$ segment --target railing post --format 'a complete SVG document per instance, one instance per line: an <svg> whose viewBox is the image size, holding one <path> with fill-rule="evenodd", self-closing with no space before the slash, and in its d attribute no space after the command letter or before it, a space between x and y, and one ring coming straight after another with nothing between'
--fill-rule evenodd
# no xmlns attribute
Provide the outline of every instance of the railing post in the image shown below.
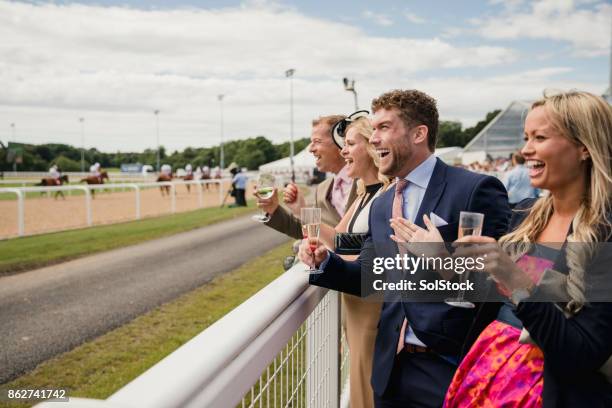
<svg viewBox="0 0 612 408"><path fill-rule="evenodd" d="M136 207L136 220L140 220L141 218L141 202L140 187L135 184L130 185L135 189Z"/></svg>
<svg viewBox="0 0 612 408"><path fill-rule="evenodd" d="M85 196L86 214L86 218L87 226L92 226L92 219L91 198L91 194L90 190L88 186L84 186L82 187L85 191Z"/></svg>
<svg viewBox="0 0 612 408"><path fill-rule="evenodd" d="M18 236L25 236L25 230L24 213L25 215L24 201L25 193L18 189L11 189L17 196L18 201L17 216Z"/></svg>
<svg viewBox="0 0 612 408"><path fill-rule="evenodd" d="M202 180L198 180L197 183L198 192L199 208L202 208L203 206L203 193L204 183Z"/></svg>
<svg viewBox="0 0 612 408"><path fill-rule="evenodd" d="M219 205L222 205L223 203L224 194L223 189L223 179L218 179L219 189Z"/></svg>
<svg viewBox="0 0 612 408"><path fill-rule="evenodd" d="M175 214L176 210L176 190L175 185L174 183L170 183L171 203L171 213L174 214Z"/></svg>

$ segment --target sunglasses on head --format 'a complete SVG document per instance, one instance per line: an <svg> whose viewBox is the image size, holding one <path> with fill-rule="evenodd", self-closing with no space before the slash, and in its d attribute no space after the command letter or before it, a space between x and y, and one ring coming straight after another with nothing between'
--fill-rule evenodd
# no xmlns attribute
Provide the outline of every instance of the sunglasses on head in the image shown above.
<svg viewBox="0 0 612 408"><path fill-rule="evenodd" d="M350 123L360 118L369 116L370 112L366 110L360 110L353 113L346 118L341 120L334 125L332 129L332 134L334 143L341 149L343 148L345 144L346 130Z"/></svg>

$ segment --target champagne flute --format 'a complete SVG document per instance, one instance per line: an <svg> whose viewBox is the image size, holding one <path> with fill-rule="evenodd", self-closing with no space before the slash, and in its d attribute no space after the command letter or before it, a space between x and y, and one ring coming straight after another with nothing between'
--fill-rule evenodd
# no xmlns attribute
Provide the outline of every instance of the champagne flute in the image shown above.
<svg viewBox="0 0 612 408"><path fill-rule="evenodd" d="M256 189L256 195L263 199L268 199L272 197L274 193L275 183L275 178L272 174L268 173L260 173L258 179ZM254 215L252 218L253 220L264 223L270 221L270 216L262 210L260 214Z"/></svg>
<svg viewBox="0 0 612 408"><path fill-rule="evenodd" d="M321 221L321 208L301 208L301 214L302 232L305 239L307 239L309 244L310 249L313 253L312 257L314 265L314 262L315 257L314 252L317 248ZM305 272L316 274L324 272L314 266L306 269Z"/></svg>
<svg viewBox="0 0 612 408"><path fill-rule="evenodd" d="M473 235L479 237L482 233L484 218L484 214L471 212L460 211L458 237L459 239L465 236ZM464 300L465 290L460 288L457 297L445 299L445 303L455 307L468 308L473 308L476 306L471 302ZM459 283L462 284L467 281L469 274L467 270L461 273L456 271L459 275Z"/></svg>

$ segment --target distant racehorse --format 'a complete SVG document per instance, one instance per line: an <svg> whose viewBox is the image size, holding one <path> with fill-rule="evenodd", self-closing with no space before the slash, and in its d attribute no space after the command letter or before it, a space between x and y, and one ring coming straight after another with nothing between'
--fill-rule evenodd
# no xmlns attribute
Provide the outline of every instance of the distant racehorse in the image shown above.
<svg viewBox="0 0 612 408"><path fill-rule="evenodd" d="M51 178L42 178L40 183L35 184L35 186L44 186L51 187L60 186L64 184L64 183L68 184L69 180L67 175L62 175L59 179ZM66 198L65 197L62 191L58 190L55 194L55 198L56 200L58 195L61 195L64 200Z"/></svg>
<svg viewBox="0 0 612 408"><path fill-rule="evenodd" d="M185 181L193 181L194 179L194 175L192 174L187 174L187 175L180 177ZM190 192L190 184L186 184L186 187L189 194Z"/></svg>
<svg viewBox="0 0 612 408"><path fill-rule="evenodd" d="M95 176L89 176L80 180L81 183L85 182L89 185L95 185L104 184L104 179L109 180L109 177L107 172L106 171L102 171L99 177ZM91 189L92 198L95 198L95 190Z"/></svg>
<svg viewBox="0 0 612 408"><path fill-rule="evenodd" d="M172 175L160 174L157 179L157 182L168 182L172 181ZM170 195L170 186L160 186L160 190L162 194L162 196L164 196L164 192L168 195Z"/></svg>

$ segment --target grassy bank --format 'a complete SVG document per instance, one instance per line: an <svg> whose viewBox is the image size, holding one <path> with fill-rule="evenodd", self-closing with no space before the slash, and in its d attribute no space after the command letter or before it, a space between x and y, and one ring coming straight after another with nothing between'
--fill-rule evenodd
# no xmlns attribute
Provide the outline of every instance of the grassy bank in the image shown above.
<svg viewBox="0 0 612 408"><path fill-rule="evenodd" d="M283 272L282 259L290 253L290 242L276 248L235 270L217 278L204 286L156 309L115 330L44 363L31 372L1 387L10 389L62 387L70 389L70 397L106 398L247 299ZM0 408L29 406L0 402Z"/></svg>
<svg viewBox="0 0 612 408"><path fill-rule="evenodd" d="M172 215L130 222L34 236L0 241L0 275L18 272L61 262L90 254L138 243L190 230L237 217L255 211L255 204L251 200L247 208L224 208L214 207Z"/></svg>

